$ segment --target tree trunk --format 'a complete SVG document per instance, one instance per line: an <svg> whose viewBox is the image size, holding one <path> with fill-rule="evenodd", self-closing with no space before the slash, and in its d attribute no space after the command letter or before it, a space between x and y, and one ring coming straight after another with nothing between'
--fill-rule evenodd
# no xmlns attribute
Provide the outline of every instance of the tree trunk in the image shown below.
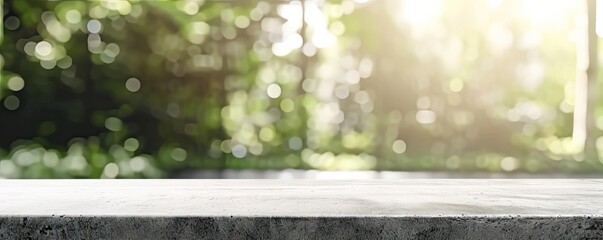
<svg viewBox="0 0 603 240"><path fill-rule="evenodd" d="M587 95L586 120L585 151L585 157L590 161L598 165L600 164L596 146L597 130L595 124L595 113L597 101L597 93L598 65L598 52L597 43L598 39L596 33L596 0L588 0L588 66L586 71L588 88Z"/></svg>
<svg viewBox="0 0 603 240"><path fill-rule="evenodd" d="M596 145L597 133L597 129L595 125L595 112L597 101L597 90L598 66L596 24L596 0L587 0L587 19L586 28L578 26L586 32L586 38L577 40L577 60L576 97L574 115L573 136L574 142L584 147L583 151L586 161L595 165L600 165Z"/></svg>

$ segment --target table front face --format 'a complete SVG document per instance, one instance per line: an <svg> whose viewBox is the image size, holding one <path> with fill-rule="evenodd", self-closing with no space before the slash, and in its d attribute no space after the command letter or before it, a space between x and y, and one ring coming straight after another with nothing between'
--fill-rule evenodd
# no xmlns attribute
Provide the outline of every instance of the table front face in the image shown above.
<svg viewBox="0 0 603 240"><path fill-rule="evenodd" d="M495 216L553 217L558 216L603 216L603 180L553 179L524 180L456 179L414 179L410 180L4 180L0 181L0 216L110 216L221 217L239 216L250 217L408 217L468 216L486 217Z"/></svg>

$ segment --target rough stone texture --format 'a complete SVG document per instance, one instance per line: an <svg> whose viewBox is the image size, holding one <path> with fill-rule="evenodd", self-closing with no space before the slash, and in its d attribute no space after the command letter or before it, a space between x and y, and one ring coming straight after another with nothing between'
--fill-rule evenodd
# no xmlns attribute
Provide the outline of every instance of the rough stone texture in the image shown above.
<svg viewBox="0 0 603 240"><path fill-rule="evenodd" d="M130 217L0 217L0 239L197 239L201 238L212 239L603 239L603 218L576 217L529 218L517 217L348 217L320 217L314 218L284 217Z"/></svg>
<svg viewBox="0 0 603 240"><path fill-rule="evenodd" d="M364 180L360 181L292 180L8 180L0 181L0 239L254 239L479 239L603 239L603 180Z"/></svg>

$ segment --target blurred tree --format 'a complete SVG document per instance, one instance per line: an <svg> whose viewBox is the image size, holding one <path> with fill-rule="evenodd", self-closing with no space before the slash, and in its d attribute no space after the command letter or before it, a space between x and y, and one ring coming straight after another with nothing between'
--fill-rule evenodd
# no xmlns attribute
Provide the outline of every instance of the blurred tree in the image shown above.
<svg viewBox="0 0 603 240"><path fill-rule="evenodd" d="M3 67L0 85L0 177L155 177L192 168L279 168L501 171L592 170L584 167L577 144L572 144L571 115L580 116L579 82L569 80L575 71L574 46L567 33L573 30L574 3L551 3L550 11L540 11L536 0L479 1L465 0L458 2L405 0L369 1L340 0L318 1L65 1L41 1L13 0L4 4L4 37L0 47ZM596 155L594 121L588 121L589 140L585 152ZM583 112L593 115L595 103ZM590 85L595 68L589 68Z"/></svg>

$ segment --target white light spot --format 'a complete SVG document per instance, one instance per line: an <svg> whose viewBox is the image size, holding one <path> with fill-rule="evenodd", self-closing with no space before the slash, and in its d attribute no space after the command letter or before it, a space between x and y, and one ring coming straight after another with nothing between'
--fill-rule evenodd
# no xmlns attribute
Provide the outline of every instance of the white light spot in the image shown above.
<svg viewBox="0 0 603 240"><path fill-rule="evenodd" d="M11 110L16 110L20 105L20 100L15 96L9 96L4 99L4 105L6 109Z"/></svg>
<svg viewBox="0 0 603 240"><path fill-rule="evenodd" d="M200 44L205 40L205 36L211 31L210 25L204 22L193 22L188 25L187 39L192 43L195 44Z"/></svg>
<svg viewBox="0 0 603 240"><path fill-rule="evenodd" d="M23 89L25 84L24 80L20 77L16 76L14 76L9 79L8 78L7 86L10 90L15 91L19 91Z"/></svg>
<svg viewBox="0 0 603 240"><path fill-rule="evenodd" d="M346 72L346 76L345 77L347 82L351 84L356 84L360 81L360 77L361 77L359 72L355 70L351 70Z"/></svg>
<svg viewBox="0 0 603 240"><path fill-rule="evenodd" d="M368 93L369 92L364 91L360 91L355 94L354 101L359 104L364 104L369 102L370 101L370 97Z"/></svg>
<svg viewBox="0 0 603 240"><path fill-rule="evenodd" d="M194 15L198 13L199 9L199 5L197 3L189 1L184 6L184 12L189 15Z"/></svg>
<svg viewBox="0 0 603 240"><path fill-rule="evenodd" d="M193 32L204 35L209 33L210 31L210 27L207 23L203 22L196 22L192 23Z"/></svg>
<svg viewBox="0 0 603 240"><path fill-rule="evenodd" d="M340 99L346 99L349 95L349 90L348 86L340 86L335 89L335 96Z"/></svg>
<svg viewBox="0 0 603 240"><path fill-rule="evenodd" d="M506 157L502 159L500 163L501 167L504 171L511 171L516 170L519 166L519 160L515 158L511 157Z"/></svg>
<svg viewBox="0 0 603 240"><path fill-rule="evenodd" d="M104 54L105 54L110 57L114 58L118 56L120 52L120 49L118 45L114 43L110 43L105 47Z"/></svg>
<svg viewBox="0 0 603 240"><path fill-rule="evenodd" d="M370 102L366 102L368 103L361 104L361 106L360 106L362 111L366 113L368 113L372 112L374 108L374 104Z"/></svg>
<svg viewBox="0 0 603 240"><path fill-rule="evenodd" d="M365 58L361 60L359 67L359 73L360 77L365 78L371 77L370 76L373 70L373 64L372 60L368 58Z"/></svg>
<svg viewBox="0 0 603 240"><path fill-rule="evenodd" d="M101 32L102 28L102 24L98 20L94 19L89 21L88 21L87 25L87 29L89 33L97 34Z"/></svg>
<svg viewBox="0 0 603 240"><path fill-rule="evenodd" d="M274 83L272 84L270 84L267 89L267 93L269 97L274 99L278 98L281 94L281 88L278 84Z"/></svg>
<svg viewBox="0 0 603 240"><path fill-rule="evenodd" d="M52 168L57 166L59 162L59 156L54 152L49 151L44 153L42 161L45 166Z"/></svg>
<svg viewBox="0 0 603 240"><path fill-rule="evenodd" d="M293 137L288 140L288 142L289 148L293 150L299 150L303 147L303 143L301 138L297 137Z"/></svg>
<svg viewBox="0 0 603 240"><path fill-rule="evenodd" d="M128 138L124 143L124 149L128 151L132 152L136 151L139 147L139 141L135 138Z"/></svg>
<svg viewBox="0 0 603 240"><path fill-rule="evenodd" d="M436 117L435 112L434 112L430 110L421 110L416 113L416 119L418 123L425 124L430 124L435 122Z"/></svg>
<svg viewBox="0 0 603 240"><path fill-rule="evenodd" d="M420 26L424 25L428 23L441 14L443 4L441 0L424 0L420 1L410 0L405 0L400 6L402 10L398 17L399 20L402 20L408 23L416 26Z"/></svg>
<svg viewBox="0 0 603 240"><path fill-rule="evenodd" d="M262 141L267 142L269 142L273 140L275 136L275 132L272 128L264 127L260 130L259 135L259 137Z"/></svg>
<svg viewBox="0 0 603 240"><path fill-rule="evenodd" d="M139 80L135 78L130 78L126 81L125 85L126 89L131 92L136 92L140 90L141 86L141 84Z"/></svg>
<svg viewBox="0 0 603 240"><path fill-rule="evenodd" d="M37 45L35 42L28 42L24 45L24 49L25 53L31 56L34 56L35 54L35 49Z"/></svg>
<svg viewBox="0 0 603 240"><path fill-rule="evenodd" d="M146 160L142 157L137 156L137 157L132 158L129 163L130 166L133 171L138 172L143 171L146 165Z"/></svg>
<svg viewBox="0 0 603 240"><path fill-rule="evenodd" d="M69 166L68 167L73 170L80 171L84 169L85 169L88 164L85 157L81 156L74 156L70 158L67 158L71 160L68 162Z"/></svg>
<svg viewBox="0 0 603 240"><path fill-rule="evenodd" d="M285 99L280 102L280 107L283 112L292 112L294 110L295 106L295 105L294 101L288 98Z"/></svg>
<svg viewBox="0 0 603 240"><path fill-rule="evenodd" d="M62 69L66 69L72 66L72 61L73 61L71 57L67 56L57 62L57 66Z"/></svg>
<svg viewBox="0 0 603 240"><path fill-rule="evenodd" d="M320 49L321 48L327 48L333 46L337 41L337 39L335 35L329 31L325 29L323 30L319 30L315 32L312 38L312 41L315 47Z"/></svg>
<svg viewBox="0 0 603 240"><path fill-rule="evenodd" d="M245 16L237 16L235 20L235 25L239 28L243 29L248 27L250 24L250 19Z"/></svg>
<svg viewBox="0 0 603 240"><path fill-rule="evenodd" d="M242 145L238 144L232 147L232 152L233 156L238 157L236 158L241 158L245 157L247 153L247 149Z"/></svg>
<svg viewBox="0 0 603 240"><path fill-rule="evenodd" d="M90 52L98 54L102 52L103 50L102 45L103 47L103 43L101 38L100 35L96 34L90 34L88 37L88 49Z"/></svg>
<svg viewBox="0 0 603 240"><path fill-rule="evenodd" d="M220 143L220 150L225 153L231 153L231 140L225 140Z"/></svg>
<svg viewBox="0 0 603 240"><path fill-rule="evenodd" d="M300 34L296 33L294 33L289 36L286 41L289 48L294 49L298 49L302 47L303 43L303 39Z"/></svg>
<svg viewBox="0 0 603 240"><path fill-rule="evenodd" d="M53 48L51 44L49 42L45 41L41 41L36 45L35 50L36 54L43 57L48 56L52 53Z"/></svg>
<svg viewBox="0 0 603 240"><path fill-rule="evenodd" d="M395 140L392 145L392 149L395 153L400 154L404 153L406 150L406 143L402 140Z"/></svg>
<svg viewBox="0 0 603 240"><path fill-rule="evenodd" d="M175 160L178 161L183 161L187 158L187 154L186 150L185 150L181 148L174 148L171 152L170 156Z"/></svg>
<svg viewBox="0 0 603 240"><path fill-rule="evenodd" d="M273 54L280 57L285 56L291 52L291 50L285 43L281 42L276 42L278 43L273 44L272 49Z"/></svg>
<svg viewBox="0 0 603 240"><path fill-rule="evenodd" d="M121 120L115 117L110 117L105 120L105 127L109 130L113 131L117 131L121 130L123 124Z"/></svg>
<svg viewBox="0 0 603 240"><path fill-rule="evenodd" d="M116 178L119 173L119 168L117 164L113 163L108 163L104 168L104 175L109 178Z"/></svg>
<svg viewBox="0 0 603 240"><path fill-rule="evenodd" d="M315 91L317 87L317 82L315 80L311 79L307 79L303 81L302 86L303 90L306 92L310 93Z"/></svg>
<svg viewBox="0 0 603 240"><path fill-rule="evenodd" d="M13 174L20 169L10 160L6 159L0 161L0 176L7 176Z"/></svg>
<svg viewBox="0 0 603 240"><path fill-rule="evenodd" d="M304 52L304 55L310 57L315 55L317 51L316 47L310 43L305 43L302 49L303 54Z"/></svg>
<svg viewBox="0 0 603 240"><path fill-rule="evenodd" d="M76 24L80 22L81 20L81 15L79 11L75 10L70 10L66 12L66 19L69 23L74 24Z"/></svg>
<svg viewBox="0 0 603 240"><path fill-rule="evenodd" d="M52 69L56 66L57 62L58 61L52 60L41 60L40 63L41 67L48 70Z"/></svg>
<svg viewBox="0 0 603 240"><path fill-rule="evenodd" d="M249 152L254 155L261 155L263 151L263 144L259 143L255 143L249 147Z"/></svg>

